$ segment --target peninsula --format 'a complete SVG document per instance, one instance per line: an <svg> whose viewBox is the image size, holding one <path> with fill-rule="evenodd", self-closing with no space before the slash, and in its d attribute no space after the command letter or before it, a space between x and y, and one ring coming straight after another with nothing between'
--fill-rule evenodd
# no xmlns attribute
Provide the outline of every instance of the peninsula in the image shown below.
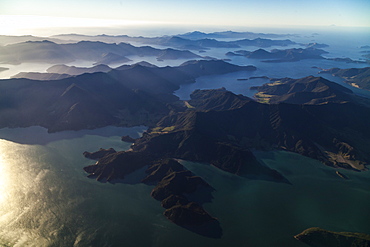
<svg viewBox="0 0 370 247"><path fill-rule="evenodd" d="M318 73L328 73L341 78L345 79L345 82L355 87L367 90L370 90L370 67L367 67L363 68L357 68L343 69L335 68L323 70Z"/></svg>

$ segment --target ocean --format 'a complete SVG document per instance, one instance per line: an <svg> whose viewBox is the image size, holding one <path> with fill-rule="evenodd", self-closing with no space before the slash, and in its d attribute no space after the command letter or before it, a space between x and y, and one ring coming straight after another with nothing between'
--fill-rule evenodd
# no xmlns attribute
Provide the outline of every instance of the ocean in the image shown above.
<svg viewBox="0 0 370 247"><path fill-rule="evenodd" d="M99 133L102 129L81 135L78 131L66 139L54 138L36 143L32 143L19 137L11 138L11 134L21 130L24 135L33 135L36 127L41 132L40 126L21 129L2 129L0 134L9 140L0 140L0 244L7 246L162 246L232 246L272 246L304 246L292 237L308 227L317 226L336 231L347 231L370 232L370 214L367 210L370 206L370 172L340 171L350 178L345 180L335 174L335 169L325 166L319 162L296 154L283 151L263 152L254 152L263 164L280 171L292 184L271 182L260 179L248 179L229 174L209 165L182 161L181 163L195 174L200 176L214 188L213 201L204 205L205 209L219 221L224 233L220 239L207 238L191 232L168 221L162 214L164 210L157 201L149 196L153 187L144 184L116 183L101 183L89 178L82 168L95 162L83 157L82 152L112 147L117 150L127 150L131 144L120 141L120 135L140 133L145 129L114 128L115 135L102 137Z"/></svg>

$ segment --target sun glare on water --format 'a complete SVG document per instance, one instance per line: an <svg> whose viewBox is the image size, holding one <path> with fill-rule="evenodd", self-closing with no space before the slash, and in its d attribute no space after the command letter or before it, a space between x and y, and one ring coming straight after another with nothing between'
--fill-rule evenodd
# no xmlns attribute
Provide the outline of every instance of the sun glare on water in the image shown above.
<svg viewBox="0 0 370 247"><path fill-rule="evenodd" d="M7 166L9 165L5 156L7 150L6 149L6 143L2 140L0 140L0 208L2 207L5 202L6 204L7 199L9 195L9 183L10 185L8 170L7 171Z"/></svg>

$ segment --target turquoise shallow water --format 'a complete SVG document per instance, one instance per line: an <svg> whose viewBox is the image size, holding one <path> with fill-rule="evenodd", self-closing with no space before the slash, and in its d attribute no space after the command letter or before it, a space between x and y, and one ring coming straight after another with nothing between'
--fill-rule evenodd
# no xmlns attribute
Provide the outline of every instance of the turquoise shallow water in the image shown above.
<svg viewBox="0 0 370 247"><path fill-rule="evenodd" d="M82 168L95 162L82 157L82 151L94 151L101 147L105 148L113 147L117 150L129 149L129 144L120 141L120 134L124 135L126 130L117 128L117 134L108 137L92 132L81 136L76 132L76 138L59 139L43 144L20 144L13 141L0 140L0 244L13 246L200 246L303 246L292 237L307 227L317 226L337 231L356 231L370 233L370 214L367 210L370 206L370 172L362 172L340 171L348 176L350 180L344 180L335 175L335 170L315 161L295 154L284 152L256 152L257 157L265 164L277 170L287 177L292 185L259 180L251 180L228 174L208 165L183 161L184 165L198 175L202 177L214 187L213 202L203 205L210 214L218 218L223 230L223 236L219 239L210 239L193 233L171 223L162 215L163 211L159 202L150 197L151 186L140 184L105 184L87 178ZM25 128L22 133L32 132L34 128ZM7 132L9 137L11 130L3 130L3 135Z"/></svg>

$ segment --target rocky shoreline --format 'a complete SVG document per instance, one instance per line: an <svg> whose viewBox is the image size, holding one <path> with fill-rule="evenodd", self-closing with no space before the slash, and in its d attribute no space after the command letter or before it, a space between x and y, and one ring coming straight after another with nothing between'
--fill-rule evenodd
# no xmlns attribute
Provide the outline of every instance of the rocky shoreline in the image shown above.
<svg viewBox="0 0 370 247"><path fill-rule="evenodd" d="M315 247L329 247L333 246L340 247L366 247L370 246L370 235L361 233L343 232L335 232L322 229L317 227L313 227L305 230L301 233L293 237L294 238L310 246Z"/></svg>
<svg viewBox="0 0 370 247"><path fill-rule="evenodd" d="M83 169L90 174L88 177L93 178L101 182L111 182L120 181L125 182L124 177L146 166L146 177L141 178L141 182L150 185L155 185L150 195L155 199L161 201L161 205L165 208L164 216L172 222L204 236L215 238L221 238L222 231L216 218L211 216L208 212L204 210L201 204L205 202L204 200L200 201L193 201L187 197L197 193L202 193L201 198L212 198L211 194L214 189L200 177L187 170L177 161L173 159L165 159L155 160L154 156L141 154L141 153L130 151L112 152L115 150L109 149L102 149L93 153L85 152L84 156L88 158L97 158L98 162L94 165L88 166Z"/></svg>
<svg viewBox="0 0 370 247"><path fill-rule="evenodd" d="M183 226L193 226L207 225L216 219L208 214L198 202L188 200L187 194L196 192L199 187L210 187L207 183L187 170L174 159L180 159L214 166L224 171L240 176L290 184L283 174L260 163L250 150L284 150L294 152L320 161L329 166L359 171L365 170L370 158L366 150L370 137L369 127L370 121L370 108L353 95L351 91L320 78L308 77L297 80L284 78L285 83L276 83L272 86L266 85L266 90L274 90L280 93L302 83L313 91L307 91L309 103L313 97L320 102L328 98L328 93L315 93L321 89L330 93L335 101L324 104L263 104L241 95L236 95L222 88L215 90L198 90L194 91L188 104L193 107L179 106L158 122L155 127L150 128L138 139L123 138L124 141L134 141L129 151L100 150L95 153L84 153L88 157L99 157L98 163L84 168L89 176L103 182L123 181L126 176L137 170L145 168L148 175L140 181L155 186L150 195L161 202L166 209L165 216L174 223ZM348 102L337 102L344 99ZM282 85L283 89L275 88ZM205 233L203 228L200 232Z"/></svg>

